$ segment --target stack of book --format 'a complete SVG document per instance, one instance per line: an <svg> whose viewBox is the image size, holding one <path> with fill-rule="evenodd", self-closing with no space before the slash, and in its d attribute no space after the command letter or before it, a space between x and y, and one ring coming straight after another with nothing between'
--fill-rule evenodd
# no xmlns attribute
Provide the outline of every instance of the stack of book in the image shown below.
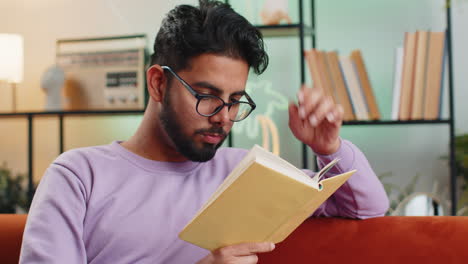
<svg viewBox="0 0 468 264"><path fill-rule="evenodd" d="M445 46L445 32L418 31L411 33L405 33L404 47L397 48L396 52L393 101L392 119L397 120L433 120L440 119L441 115L442 93L444 68Z"/></svg>
<svg viewBox="0 0 468 264"><path fill-rule="evenodd" d="M361 120L376 120L380 119L380 114L364 62L361 52L357 50L352 51L350 56L339 56L336 51L327 52L314 49L303 52L308 65L314 84L314 89L322 89L323 92L333 98L335 102L342 105L345 111L344 121Z"/></svg>

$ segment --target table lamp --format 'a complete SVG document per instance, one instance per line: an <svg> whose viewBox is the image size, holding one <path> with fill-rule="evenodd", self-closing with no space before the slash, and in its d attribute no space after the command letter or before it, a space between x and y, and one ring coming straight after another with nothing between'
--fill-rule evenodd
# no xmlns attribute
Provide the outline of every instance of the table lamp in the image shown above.
<svg viewBox="0 0 468 264"><path fill-rule="evenodd" d="M21 35L15 34L6 34L0 33L0 81L5 81L6 83L11 85L12 93L12 109L15 113L16 109L16 85L22 81L23 77L23 39Z"/></svg>

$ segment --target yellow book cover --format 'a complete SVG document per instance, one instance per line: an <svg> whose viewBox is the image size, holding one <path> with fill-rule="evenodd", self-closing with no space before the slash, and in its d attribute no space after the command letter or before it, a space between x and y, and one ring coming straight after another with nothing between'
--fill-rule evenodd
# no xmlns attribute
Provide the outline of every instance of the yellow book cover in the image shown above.
<svg viewBox="0 0 468 264"><path fill-rule="evenodd" d="M270 242L277 243L282 241L291 233L306 219L353 174L355 170L322 180L321 177L339 161L337 160L332 161L313 177L309 177L306 173L279 157L256 145L250 151L219 187L208 201L178 235L181 239L211 251L225 246L248 242Z"/></svg>

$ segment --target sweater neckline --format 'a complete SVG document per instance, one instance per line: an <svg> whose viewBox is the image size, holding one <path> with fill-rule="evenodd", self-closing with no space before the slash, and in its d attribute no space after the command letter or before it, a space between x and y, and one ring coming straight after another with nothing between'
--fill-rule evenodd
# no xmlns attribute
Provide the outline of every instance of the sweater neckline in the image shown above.
<svg viewBox="0 0 468 264"><path fill-rule="evenodd" d="M202 162L196 162L188 160L181 162L171 162L151 160L143 157L132 152L125 148L121 145L122 141L115 141L110 144L110 147L120 154L121 156L137 166L148 171L155 172L162 172L174 174L182 174L186 175L188 172L192 172L199 168Z"/></svg>

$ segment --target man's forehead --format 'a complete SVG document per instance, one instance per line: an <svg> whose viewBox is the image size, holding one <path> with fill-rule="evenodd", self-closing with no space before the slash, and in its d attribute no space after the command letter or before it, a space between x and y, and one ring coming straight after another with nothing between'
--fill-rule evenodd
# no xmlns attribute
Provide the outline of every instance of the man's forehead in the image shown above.
<svg viewBox="0 0 468 264"><path fill-rule="evenodd" d="M208 54L203 55L191 59L187 67L181 71L181 74L187 77L187 81L195 88L206 88L214 91L218 93L226 93L230 94L235 93L244 93L249 71L249 68L246 62L242 60L220 55Z"/></svg>
<svg viewBox="0 0 468 264"><path fill-rule="evenodd" d="M245 85L242 87L234 87L230 88L226 85L215 85L208 81L199 81L201 82L196 82L191 85L195 88L202 88L211 90L213 92L220 94L226 94L224 93L231 94L244 94L245 92Z"/></svg>

